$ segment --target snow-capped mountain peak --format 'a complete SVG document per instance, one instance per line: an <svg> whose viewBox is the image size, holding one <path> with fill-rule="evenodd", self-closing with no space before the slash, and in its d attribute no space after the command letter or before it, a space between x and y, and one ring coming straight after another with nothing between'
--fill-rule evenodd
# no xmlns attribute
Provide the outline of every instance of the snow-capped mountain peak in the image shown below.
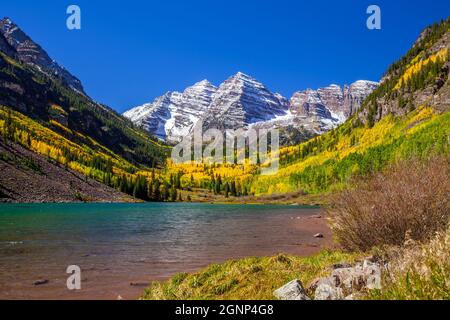
<svg viewBox="0 0 450 320"><path fill-rule="evenodd" d="M280 95L272 93L260 82L242 72L238 72L220 85L213 98L211 105L203 118L205 128L232 129L241 128L245 127L253 123L270 120L282 115L285 115L288 109L288 105L287 100Z"/></svg>
<svg viewBox="0 0 450 320"><path fill-rule="evenodd" d="M151 103L147 103L141 106L136 107L122 114L135 123L149 131L159 138L171 142L179 141L183 137L188 134L192 127L200 118L209 106L215 93L217 88L207 80L202 80L187 88L182 92L169 92L162 96L157 98Z"/></svg>
<svg viewBox="0 0 450 320"><path fill-rule="evenodd" d="M306 129L315 133L319 133L329 130L338 125L359 108L364 98L379 85L375 82L361 80L344 87L334 84L315 90L309 89L295 93L290 100L277 93L272 93L269 89L256 79L242 72L237 72L217 87L212 84L207 80L203 80L185 89L182 93L176 92L170 92L152 102L129 110L123 114L137 124L142 126L160 138L170 142L180 141L183 137L190 134L194 125L201 119L204 130L211 128L222 130L250 127L290 127Z"/></svg>

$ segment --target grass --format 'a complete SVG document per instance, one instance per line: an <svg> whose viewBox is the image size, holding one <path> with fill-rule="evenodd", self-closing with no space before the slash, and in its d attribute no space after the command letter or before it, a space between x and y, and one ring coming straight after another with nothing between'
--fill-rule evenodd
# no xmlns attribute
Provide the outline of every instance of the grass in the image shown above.
<svg viewBox="0 0 450 320"><path fill-rule="evenodd" d="M255 257L238 260L231 260L221 264L214 264L199 272L191 274L181 273L164 282L154 282L146 289L142 299L149 300L243 300L253 299L258 300L274 300L273 291L294 279L300 279L305 286L318 277L327 275L330 271L330 266L335 263L352 262L360 258L362 254L352 253L346 253L338 251L324 250L318 254L308 257L297 257L280 254L274 257Z"/></svg>
<svg viewBox="0 0 450 320"><path fill-rule="evenodd" d="M389 252L390 269L390 273L386 275L383 280L383 290L370 292L367 298L379 300L450 300L450 228L447 231L439 234L430 242L425 244L416 244L413 242L406 248L402 248Z"/></svg>

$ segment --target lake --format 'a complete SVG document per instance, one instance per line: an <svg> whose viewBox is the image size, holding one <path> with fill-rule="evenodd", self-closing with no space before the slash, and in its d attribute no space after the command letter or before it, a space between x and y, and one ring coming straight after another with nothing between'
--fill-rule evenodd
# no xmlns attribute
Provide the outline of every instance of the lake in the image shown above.
<svg viewBox="0 0 450 320"><path fill-rule="evenodd" d="M147 203L139 204L0 204L0 299L116 299L119 295L126 300L138 298L150 281L165 279L179 272L194 272L212 263L219 263L232 258L273 255L281 252L298 255L306 255L316 252L331 239L325 220L312 216L320 214L320 208L296 206L254 205L225 205L178 203ZM69 291L66 286L66 268L70 265L79 265L82 273L82 290ZM325 233L325 239L317 239L312 236L318 232ZM43 279L49 283L35 286L33 282Z"/></svg>

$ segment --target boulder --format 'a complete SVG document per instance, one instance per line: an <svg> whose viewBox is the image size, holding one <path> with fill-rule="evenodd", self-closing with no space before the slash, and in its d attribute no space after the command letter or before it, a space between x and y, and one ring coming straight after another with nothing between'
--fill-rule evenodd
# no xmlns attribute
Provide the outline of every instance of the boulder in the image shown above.
<svg viewBox="0 0 450 320"><path fill-rule="evenodd" d="M370 290L378 289L379 291L381 288L381 268L379 264L371 262L372 261L366 260L363 263L363 270L365 278L365 287Z"/></svg>
<svg viewBox="0 0 450 320"><path fill-rule="evenodd" d="M332 265L333 270L330 277L324 278L318 278L312 281L308 288L308 292L314 292L315 300L356 300L362 298L362 293L367 290L381 289L381 265L370 258L368 258L363 261L353 266L345 263Z"/></svg>
<svg viewBox="0 0 450 320"><path fill-rule="evenodd" d="M324 235L320 233L318 233L314 235L314 238L324 238Z"/></svg>
<svg viewBox="0 0 450 320"><path fill-rule="evenodd" d="M344 300L361 300L363 299L363 295L362 295L358 293L353 293L349 295L344 298Z"/></svg>
<svg viewBox="0 0 450 320"><path fill-rule="evenodd" d="M310 293L314 293L316 290L318 286L324 278L315 278L315 279L311 281L307 288L307 291Z"/></svg>
<svg viewBox="0 0 450 320"><path fill-rule="evenodd" d="M373 290L374 289L381 289L381 269L380 265L371 261L367 259L362 263L358 263L355 267L345 268L339 268L332 271L332 276L336 277L337 285L349 292L361 291L365 289Z"/></svg>
<svg viewBox="0 0 450 320"><path fill-rule="evenodd" d="M274 290L274 295L277 299L282 300L310 300L310 299L306 294L305 290L300 280L297 279L292 281L280 288L275 291Z"/></svg>
<svg viewBox="0 0 450 320"><path fill-rule="evenodd" d="M328 280L326 280L319 283L315 291L315 294L314 299L317 300L341 300L345 297L344 296L343 290L339 287L333 285L334 280L330 277L331 278L324 278Z"/></svg>
<svg viewBox="0 0 450 320"><path fill-rule="evenodd" d="M333 270L332 275L336 280L337 286L342 288L349 292L362 290L365 285L365 278L361 264L351 268L341 268Z"/></svg>

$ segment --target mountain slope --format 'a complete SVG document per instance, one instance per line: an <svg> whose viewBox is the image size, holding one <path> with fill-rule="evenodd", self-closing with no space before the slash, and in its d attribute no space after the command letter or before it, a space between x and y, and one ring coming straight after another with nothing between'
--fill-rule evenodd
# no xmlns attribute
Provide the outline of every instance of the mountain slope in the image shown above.
<svg viewBox="0 0 450 320"><path fill-rule="evenodd" d="M10 19L6 17L0 20L0 32L12 48L14 48L20 61L24 63L38 67L42 71L59 78L66 82L69 86L80 92L84 92L81 81L49 57L49 55L36 43L27 35ZM9 55L6 51L5 53Z"/></svg>
<svg viewBox="0 0 450 320"><path fill-rule="evenodd" d="M88 139L84 139L77 135L70 135L67 131L60 128L62 126L88 137L111 150L135 165L144 165L150 167L163 164L166 150L162 147L146 132L137 128L128 120L109 108L95 102L85 95L76 90L59 77L43 71L42 63L49 60L48 56L40 47L33 59L27 62L17 61L16 58L26 61L27 51L22 51L20 44L33 42L11 21L8 28L11 39L18 39L19 46L14 55L9 55L5 52L0 52L0 105L7 106L51 127L59 133L74 141L80 141L94 147L96 146ZM3 23L10 19L2 19ZM56 121L59 125L52 123Z"/></svg>
<svg viewBox="0 0 450 320"><path fill-rule="evenodd" d="M450 134L450 79L449 74L450 18L425 30L413 47L404 57L389 68L380 86L365 100L361 109L341 126L306 143L281 150L281 160L282 168L273 176L257 177L252 184L252 191L257 194L285 193L301 190L310 193L321 193L340 189L347 186L353 176L365 176L381 170L391 163L399 159L413 157L426 158L435 153L449 154L450 148L448 141Z"/></svg>
<svg viewBox="0 0 450 320"><path fill-rule="evenodd" d="M417 41L404 57L390 66L379 88L368 97L358 117L363 122L371 126L387 114L404 115L422 105L427 105L439 112L448 111L448 104L450 103L449 76L450 65L449 61L450 47L450 18L424 30Z"/></svg>
<svg viewBox="0 0 450 320"><path fill-rule="evenodd" d="M303 91L295 92L290 101L290 112L297 117L305 119L304 123L309 123L310 130L314 130L318 133L322 133L330 130L342 123L353 114L358 111L366 97L374 90L378 87L378 83L370 81L360 80L348 86L341 87L337 85L333 84L329 86L315 90L309 89Z"/></svg>
<svg viewBox="0 0 450 320"><path fill-rule="evenodd" d="M103 184L85 176L77 171L67 169L63 165L59 165L55 162L49 161L45 157L26 149L18 144L10 142L6 143L0 138L0 172L2 172L0 180L0 202L18 202L22 203L35 202L73 202L84 201L107 202L131 202L135 201L133 198Z"/></svg>
<svg viewBox="0 0 450 320"><path fill-rule="evenodd" d="M50 59L43 49L35 43L9 19L3 19L0 27L3 32L0 37L0 133L6 143L16 144L35 153L45 157L53 168L49 173L58 171L57 166L61 166L66 170L82 174L87 180L91 178L111 187L139 198L147 198L147 182L145 176L150 174L148 168L162 168L169 150L146 131L138 128L130 121L109 108L94 101L76 88L75 78L70 78L70 73L63 73L64 69ZM95 191L91 198L95 200L103 198L95 197ZM9 170L15 170L10 166L5 166ZM7 154L9 149L4 149Z"/></svg>

